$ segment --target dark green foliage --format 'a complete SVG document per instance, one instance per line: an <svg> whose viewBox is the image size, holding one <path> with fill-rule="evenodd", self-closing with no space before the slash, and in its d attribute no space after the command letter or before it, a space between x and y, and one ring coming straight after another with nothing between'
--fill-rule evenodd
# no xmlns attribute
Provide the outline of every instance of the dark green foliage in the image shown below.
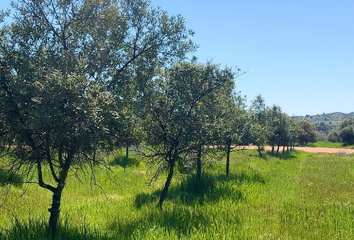
<svg viewBox="0 0 354 240"><path fill-rule="evenodd" d="M159 165L156 176L167 168L169 172L159 202L161 208L168 191L174 172L175 165L183 159L188 160L193 159L192 155L195 155L198 162L197 176L201 177L201 161L203 146L210 145L209 134L214 131L217 126L214 116L208 109L212 100L218 97L216 93L225 89L233 89L234 72L229 68L222 69L219 65L213 64L209 62L205 64L201 64L194 62L190 63L184 62L173 66L151 82L151 86L146 91L146 98L143 110L144 118L144 129L146 133L148 146L146 156L150 158L150 163ZM181 166L181 162L177 165Z"/></svg>
<svg viewBox="0 0 354 240"><path fill-rule="evenodd" d="M52 230L52 239L55 239L55 230L58 221L62 194L68 174L73 167L79 168L83 165L93 166L101 160L97 156L98 149L111 150L113 145L123 145L127 147L140 143L143 137L137 125L138 114L133 107L137 105L148 81L154 77L157 69L161 69L174 62L185 59L185 54L196 49L190 38L194 33L185 27L185 19L179 15L170 16L159 8L154 8L149 1L142 0L104 1L65 1L53 0L43 1L19 0L12 5L13 15L12 22L0 26L0 146L13 146L20 149L10 169L16 172L26 168L27 178L36 182L39 186L52 192L53 196L49 226ZM48 165L52 176L43 176L43 170ZM123 165L129 164L127 150L127 162L120 162ZM4 18L1 12L0 21Z"/></svg>
<svg viewBox="0 0 354 240"><path fill-rule="evenodd" d="M313 122L309 120L305 119L303 119L299 121L299 131L298 140L300 145L303 146L304 146L311 142L315 142L316 140L316 128Z"/></svg>
<svg viewBox="0 0 354 240"><path fill-rule="evenodd" d="M331 132L328 136L328 141L333 142L341 142L342 140L340 136L337 131L333 131L335 132Z"/></svg>
<svg viewBox="0 0 354 240"><path fill-rule="evenodd" d="M344 120L340 125L339 124L338 131L343 143L346 145L353 145L354 143L354 118L350 119L348 119Z"/></svg>

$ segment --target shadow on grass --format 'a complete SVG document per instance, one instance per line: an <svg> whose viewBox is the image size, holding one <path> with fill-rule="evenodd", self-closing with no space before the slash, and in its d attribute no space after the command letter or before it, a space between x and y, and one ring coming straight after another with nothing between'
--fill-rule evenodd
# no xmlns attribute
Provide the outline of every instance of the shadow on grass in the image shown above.
<svg viewBox="0 0 354 240"><path fill-rule="evenodd" d="M122 239L138 239L151 233L155 237L162 233L166 236L170 235L171 239L180 238L188 238L196 231L207 231L207 230L211 224L215 223L215 213L206 211L181 205L174 205L176 206L165 208L163 210L157 209L154 211L148 211L140 217L126 221L115 221L109 228L109 229L117 232ZM237 223L232 227L236 228L242 224L240 218L234 215L232 218L233 223Z"/></svg>
<svg viewBox="0 0 354 240"><path fill-rule="evenodd" d="M228 178L224 175L213 176L205 173L200 181L196 176L191 176L187 178L175 187L171 187L168 192L167 200L177 200L183 204L192 205L197 203L202 204L210 202L216 202L222 199L228 198L234 201L243 201L244 199L242 192L233 186L234 184L239 185L246 183L251 184L265 184L266 181L263 175L256 171L245 171L245 170L238 173L231 174ZM157 203L162 191L162 189L149 194L147 193L141 193L137 194L134 201L136 208L139 209L145 205Z"/></svg>
<svg viewBox="0 0 354 240"><path fill-rule="evenodd" d="M11 172L7 170L0 168L0 186L12 185L16 187L20 187L22 186L22 182L23 180L21 176L17 174Z"/></svg>
<svg viewBox="0 0 354 240"><path fill-rule="evenodd" d="M140 160L136 158L132 157L129 157L127 160L125 156L118 155L116 156L115 156L113 160L109 163L109 165L114 166L120 166L124 168L124 169L128 167L138 166L140 164Z"/></svg>
<svg viewBox="0 0 354 240"><path fill-rule="evenodd" d="M282 151L276 152L267 151L267 155L271 157L273 157L285 160L289 160L294 159L296 158L295 153L295 151L291 150L290 151L286 151L283 153Z"/></svg>
<svg viewBox="0 0 354 240"><path fill-rule="evenodd" d="M240 185L245 183L254 184L264 184L266 183L266 179L265 178L262 174L257 171L253 170L242 170L241 172L235 173L231 173L229 177L228 177L225 175L219 175L217 178L219 181L232 182Z"/></svg>
<svg viewBox="0 0 354 240"><path fill-rule="evenodd" d="M0 240L11 239L45 240L49 239L47 228L48 226L44 219L37 220L31 219L27 222L22 222L14 218L12 222L12 227L8 229L0 229ZM57 231L56 240L86 240L84 239L100 240L117 239L102 234L95 230L90 230L87 224L82 227L71 227L68 221L63 222L65 223L59 225Z"/></svg>
<svg viewBox="0 0 354 240"><path fill-rule="evenodd" d="M191 176L187 178L175 187L170 188L167 199L174 200L174 205L168 205L167 203L162 211L157 208L157 203L162 190L153 192L152 194L142 193L136 195L135 204L138 209L150 204L156 205L156 211L150 211L151 207L142 209L148 213L146 214L142 213L143 218L139 218L129 221L118 221L112 224L111 229L115 230L128 239L134 239L133 235L136 230L149 232L157 230L176 234L178 238L185 237L189 237L197 229L208 229L211 224L215 223L215 214L218 209L213 209L209 211L194 207L200 205L216 202L223 199L231 199L235 202L243 201L245 199L242 193L235 185L240 185L247 182L265 184L265 179L258 173L253 173L253 171L244 171L240 173L232 175L228 178L221 176L217 176L206 174L200 180L195 176ZM242 221L236 216L232 214L230 221L236 223L235 227L242 226ZM226 214L224 217L227 218Z"/></svg>

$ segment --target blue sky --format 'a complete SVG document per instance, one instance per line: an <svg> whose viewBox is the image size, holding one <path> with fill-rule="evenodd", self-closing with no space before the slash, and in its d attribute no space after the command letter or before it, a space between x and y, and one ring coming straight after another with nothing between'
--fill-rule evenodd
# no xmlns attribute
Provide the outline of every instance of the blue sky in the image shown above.
<svg viewBox="0 0 354 240"><path fill-rule="evenodd" d="M238 67L248 72L236 80L236 90L247 96L247 100L251 100L260 93L266 100L267 105L275 104L281 106L283 111L291 115L299 115L328 113L337 111L346 112L354 112L354 13L354 1L300 0L250 0L246 1L232 0L187 0L152 0L152 4L160 7L173 15L180 14L186 18L188 28L193 29L196 33L193 40L200 46L195 54L201 62L211 60L224 66ZM9 6L8 0L1 0L0 9Z"/></svg>

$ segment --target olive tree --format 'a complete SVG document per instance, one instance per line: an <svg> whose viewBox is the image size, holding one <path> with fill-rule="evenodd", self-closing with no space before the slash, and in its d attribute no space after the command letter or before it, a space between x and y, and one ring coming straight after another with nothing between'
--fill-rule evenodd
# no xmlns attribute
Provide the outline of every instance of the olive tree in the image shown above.
<svg viewBox="0 0 354 240"><path fill-rule="evenodd" d="M264 148L264 146L267 142L267 137L269 130L267 116L267 106L266 106L264 98L263 99L261 95L258 95L252 102L252 104L250 108L250 113L251 113L249 121L249 129L250 141L257 146L257 150L258 152L260 157L263 157L262 152Z"/></svg>
<svg viewBox="0 0 354 240"><path fill-rule="evenodd" d="M280 134L280 130L281 114L282 114L281 109L279 106L273 105L272 107L267 110L267 114L268 126L269 131L267 133L267 140L271 147L271 152L273 153L275 149L275 147L278 143L278 151L281 138Z"/></svg>
<svg viewBox="0 0 354 240"><path fill-rule="evenodd" d="M338 132L340 137L341 137L343 143L349 145L350 145L354 144L354 119L346 119L342 122L341 122L338 128Z"/></svg>
<svg viewBox="0 0 354 240"><path fill-rule="evenodd" d="M49 232L54 240L59 217L61 197L69 171L73 165L85 165L92 166L97 162L96 153L99 148L105 148L114 141L119 119L119 113L122 109L119 103L126 95L122 94L121 89L132 88L138 92L142 92L146 81L155 74L155 69L163 67L178 59L184 59L185 53L195 49L190 37L194 33L185 28L185 20L180 16L170 16L164 11L151 7L147 0L107 0L93 1L75 0L71 1L51 0L20 0L12 3L13 11L11 23L2 25L0 31L0 99L2 104L0 110L0 137L7 140L6 146L15 148L16 157L12 163L12 170L20 171L30 178L28 182L35 183L53 193L52 205L50 209ZM44 168L51 172L52 179L45 179L43 175ZM37 177L31 178L35 172Z"/></svg>
<svg viewBox="0 0 354 240"><path fill-rule="evenodd" d="M189 63L180 63L161 73L160 77L154 79L146 95L144 111L146 116L144 116L145 122L144 124L147 137L148 146L146 155L151 158L151 162L158 165L158 169L157 174L167 169L168 175L158 203L158 207L162 208L165 199L174 173L176 162L192 152L200 148L200 142L195 140L195 136L200 136L201 123L200 112L198 106L205 104L206 99L216 90L233 81L234 73L228 68L222 69L217 65L209 63L205 64Z"/></svg>
<svg viewBox="0 0 354 240"><path fill-rule="evenodd" d="M216 105L217 111L218 116L215 130L218 130L215 134L216 143L224 149L226 154L226 165L225 172L227 177L229 177L230 167L230 158L231 150L240 143L245 131L246 112L245 107L245 99L239 94L232 94L228 96L219 96L219 100Z"/></svg>
<svg viewBox="0 0 354 240"><path fill-rule="evenodd" d="M311 120L305 119L301 119L299 122L299 129L298 140L300 145L303 146L307 145L310 142L315 142L316 140L316 128L314 124Z"/></svg>

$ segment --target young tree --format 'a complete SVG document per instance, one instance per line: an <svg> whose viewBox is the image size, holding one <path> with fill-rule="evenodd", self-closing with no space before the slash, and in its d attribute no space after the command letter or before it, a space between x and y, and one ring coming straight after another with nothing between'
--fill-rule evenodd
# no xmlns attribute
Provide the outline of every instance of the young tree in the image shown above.
<svg viewBox="0 0 354 240"><path fill-rule="evenodd" d="M228 83L214 91L205 98L204 98L202 103L197 106L196 117L198 115L200 124L196 127L196 134L194 134L194 142L198 145L197 156L197 178L201 180L202 168L202 161L201 157L208 154L213 156L213 158L220 158L222 154L214 147L210 148L205 146L217 146L225 149L227 157L226 171L228 176L229 170L229 163L232 144L237 144L240 137L241 128L240 130L241 104L243 107L243 99L235 94L233 94L234 84L231 80ZM239 72L236 73L235 77L239 77Z"/></svg>
<svg viewBox="0 0 354 240"><path fill-rule="evenodd" d="M314 124L311 120L305 119L301 119L299 122L299 131L298 140L300 145L303 146L307 145L310 142L315 142L316 140L316 128Z"/></svg>
<svg viewBox="0 0 354 240"><path fill-rule="evenodd" d="M217 144L222 146L225 150L226 154L226 167L225 172L227 177L229 177L230 169L230 155L232 148L240 143L242 138L245 126L245 99L237 94L229 96L219 97L219 101L216 105L219 112L219 117L217 123L217 130L218 130L216 134Z"/></svg>
<svg viewBox="0 0 354 240"><path fill-rule="evenodd" d="M157 174L163 170L168 169L168 174L167 179L159 200L158 206L162 208L165 199L174 173L176 162L200 147L199 142L195 143L195 134L199 133L201 123L198 108L209 95L226 84L233 81L234 73L228 68L221 70L219 66L209 63L204 65L193 63L181 63L162 73L159 78L155 78L148 91L146 91L144 124L150 151L149 156L152 162L159 165Z"/></svg>
<svg viewBox="0 0 354 240"><path fill-rule="evenodd" d="M7 146L17 147L17 157L12 166L14 171L22 169L30 177L35 170L37 178L31 181L53 193L53 201L50 210L49 231L54 240L59 216L61 198L68 173L73 164L86 164L91 166L97 161L96 152L98 148L107 146L105 142L112 143L116 124L111 124L119 120L116 113L120 111L119 100L123 97L117 89L127 85L128 76L135 76L134 89L143 88L147 78L151 78L156 68L184 57L185 53L195 49L190 37L193 33L186 29L184 19L179 16L168 16L166 12L151 7L148 1L142 0L63 1L55 0L42 1L20 0L12 4L14 9L13 20L11 24L1 26L0 59L0 98L2 105L0 111L0 136L8 141ZM48 168L52 174L53 185L49 184L49 180L43 178L43 168Z"/></svg>
<svg viewBox="0 0 354 240"><path fill-rule="evenodd" d="M262 152L267 141L268 129L269 129L267 125L267 106L265 105L265 101L261 96L259 94L253 102L250 108L251 115L250 122L250 132L251 142L257 146L257 150L259 154L260 157L262 157Z"/></svg>
<svg viewBox="0 0 354 240"><path fill-rule="evenodd" d="M275 149L275 146L278 145L278 152L279 150L279 146L281 138L281 131L280 127L281 121L281 113L282 115L281 109L279 106L273 105L271 108L267 109L267 116L268 126L267 139L272 148L271 152L273 153Z"/></svg>
<svg viewBox="0 0 354 240"><path fill-rule="evenodd" d="M354 144L354 120L353 118L351 119L346 119L342 122L340 124L338 128L338 132L340 137L341 137L343 143L349 145L350 145Z"/></svg>
<svg viewBox="0 0 354 240"><path fill-rule="evenodd" d="M291 130L290 125L290 120L289 116L285 113L282 113L281 116L280 121L280 125L279 130L280 140L279 142L282 147L283 145L283 149L282 151L284 155L285 150L286 146L288 151L289 150L290 134L291 134L290 131ZM279 150L279 147L278 148Z"/></svg>
<svg viewBox="0 0 354 240"><path fill-rule="evenodd" d="M293 150L295 146L296 141L297 142L300 130L299 123L299 121L294 117L289 117L288 119L289 123L288 138L288 144Z"/></svg>

